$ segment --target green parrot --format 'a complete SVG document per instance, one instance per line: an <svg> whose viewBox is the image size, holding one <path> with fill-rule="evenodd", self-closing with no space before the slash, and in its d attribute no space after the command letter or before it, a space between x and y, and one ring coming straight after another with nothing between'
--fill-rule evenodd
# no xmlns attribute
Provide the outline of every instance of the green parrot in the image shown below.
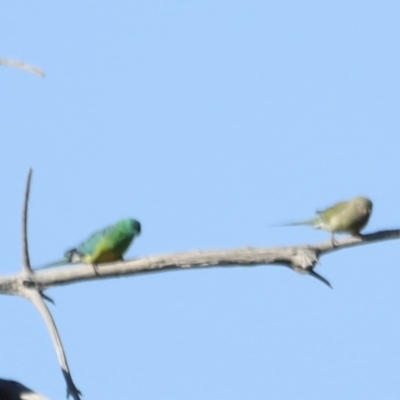
<svg viewBox="0 0 400 400"><path fill-rule="evenodd" d="M66 251L62 260L52 263L40 268L41 269L71 263L80 263L97 264L123 260L123 255L127 250L134 238L141 233L141 225L136 219L122 219L113 225L105 228L92 234L89 238L73 249Z"/></svg>
<svg viewBox="0 0 400 400"><path fill-rule="evenodd" d="M366 225L371 214L373 205L371 200L365 197L359 196L346 201L342 201L322 211L317 211L314 218L307 220L290 223L284 225L310 225L317 229L322 229L331 232L332 243L334 243L334 233L349 233L353 236L361 236L360 232Z"/></svg>

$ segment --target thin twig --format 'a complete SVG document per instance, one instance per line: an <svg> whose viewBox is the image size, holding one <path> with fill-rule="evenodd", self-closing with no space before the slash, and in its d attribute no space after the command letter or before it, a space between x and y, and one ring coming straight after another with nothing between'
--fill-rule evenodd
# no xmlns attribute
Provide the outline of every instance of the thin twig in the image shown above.
<svg viewBox="0 0 400 400"><path fill-rule="evenodd" d="M32 169L29 169L26 184L23 207L22 218L22 259L23 263L22 268L27 274L31 274L31 267L30 263L28 247L27 230L27 222L28 206L29 200L30 188L32 173Z"/></svg>
<svg viewBox="0 0 400 400"><path fill-rule="evenodd" d="M0 65L3 65L18 68L35 74L41 77L45 77L45 73L41 68L31 65L24 63L23 61L10 59L0 58Z"/></svg>
<svg viewBox="0 0 400 400"><path fill-rule="evenodd" d="M56 350L58 360L61 367L62 372L67 385L67 396L71 395L74 400L80 400L80 392L75 385L72 379L68 365L68 364L60 336L53 318L41 295L35 290L31 290L28 298L34 305L39 311L43 318L45 322Z"/></svg>

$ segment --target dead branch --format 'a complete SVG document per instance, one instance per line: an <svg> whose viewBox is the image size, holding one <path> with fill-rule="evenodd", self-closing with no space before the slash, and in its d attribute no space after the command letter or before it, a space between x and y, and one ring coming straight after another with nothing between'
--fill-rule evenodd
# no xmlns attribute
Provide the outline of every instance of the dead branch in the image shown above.
<svg viewBox="0 0 400 400"><path fill-rule="evenodd" d="M23 61L10 59L0 58L0 65L3 65L18 68L35 74L41 77L45 77L45 73L41 68L31 65L24 63Z"/></svg>
<svg viewBox="0 0 400 400"><path fill-rule="evenodd" d="M31 269L28 245L27 226L27 219L30 188L32 173L30 168L27 178L22 215L22 270L19 275L18 282L13 282L6 286L9 294L15 294L29 299L41 314L50 333L58 358L63 375L67 385L67 397L71 396L76 400L80 400L80 393L73 381L68 365L64 349L57 328L50 312L44 302L44 298L51 301L52 300L43 294L41 286L37 284L35 274Z"/></svg>
<svg viewBox="0 0 400 400"><path fill-rule="evenodd" d="M175 270L195 268L224 267L246 267L266 265L281 265L289 267L297 272L306 273L315 268L322 256L331 252L343 250L355 246L371 244L376 242L400 238L400 229L375 232L361 237L347 237L336 239L334 246L330 240L319 244L264 248L247 247L235 249L195 251L150 256L118 262L98 265L96 269L92 265L84 264L73 264L41 270L35 270L32 282L40 291L50 287L80 282L94 279L118 277L139 274ZM20 274L5 276L0 276L0 293L20 295L20 287L24 285L24 277Z"/></svg>

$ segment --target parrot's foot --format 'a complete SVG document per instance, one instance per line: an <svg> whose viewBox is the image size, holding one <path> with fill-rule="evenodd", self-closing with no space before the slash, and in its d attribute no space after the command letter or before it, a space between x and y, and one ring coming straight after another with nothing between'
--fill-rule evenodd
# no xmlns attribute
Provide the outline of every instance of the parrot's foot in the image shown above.
<svg viewBox="0 0 400 400"><path fill-rule="evenodd" d="M95 275L99 275L99 272L98 265L94 263L92 264Z"/></svg>

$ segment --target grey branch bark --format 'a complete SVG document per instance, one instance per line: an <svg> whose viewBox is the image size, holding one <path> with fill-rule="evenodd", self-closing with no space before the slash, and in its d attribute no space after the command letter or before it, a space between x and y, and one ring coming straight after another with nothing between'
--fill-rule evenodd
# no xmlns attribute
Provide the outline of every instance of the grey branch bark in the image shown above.
<svg viewBox="0 0 400 400"><path fill-rule="evenodd" d="M26 274L29 275L31 274L31 267L30 262L28 245L27 226L28 204L29 202L30 188L32 173L32 169L29 169L27 179L25 192L24 199L22 217L22 228L21 226L22 232L21 236L22 238L22 267Z"/></svg>
<svg viewBox="0 0 400 400"><path fill-rule="evenodd" d="M18 68L35 74L41 77L45 77L45 73L41 68L31 65L27 64L24 62L19 60L11 59L0 58L0 65L8 66Z"/></svg>

